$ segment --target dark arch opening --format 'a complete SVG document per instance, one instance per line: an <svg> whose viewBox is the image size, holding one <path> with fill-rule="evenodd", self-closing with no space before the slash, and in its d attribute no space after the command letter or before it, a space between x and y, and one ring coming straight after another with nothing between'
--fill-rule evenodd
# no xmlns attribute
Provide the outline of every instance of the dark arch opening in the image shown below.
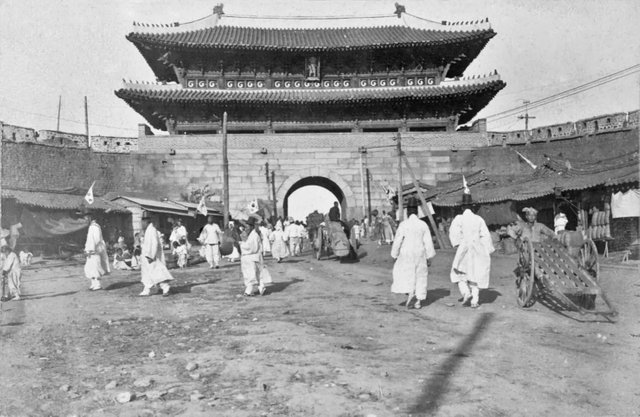
<svg viewBox="0 0 640 417"><path fill-rule="evenodd" d="M343 192L337 184L328 178L317 176L312 176L303 178L292 185L285 195L283 205L283 209L285 217L289 217L289 196L296 191L306 186L318 186L324 188L333 194L340 205L342 215L344 216L347 211L347 202Z"/></svg>

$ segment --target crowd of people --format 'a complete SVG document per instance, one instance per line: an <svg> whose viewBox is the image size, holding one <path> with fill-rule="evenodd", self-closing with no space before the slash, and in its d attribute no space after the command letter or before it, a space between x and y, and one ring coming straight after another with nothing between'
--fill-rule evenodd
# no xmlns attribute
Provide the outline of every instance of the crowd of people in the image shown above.
<svg viewBox="0 0 640 417"><path fill-rule="evenodd" d="M356 249L364 239L391 245L390 255L394 259L392 292L407 295L406 307L421 308L427 296L428 270L432 259L436 254L430 228L426 223L418 218L418 201L410 197L407 206L407 218L399 224L385 210L380 214L374 209L371 218L342 222L337 201L326 216L315 211L307 217L307 224L291 219L274 218L274 224L256 214L243 221L233 222L223 231L215 222L213 216L209 216L197 239L201 246L199 253L211 269L219 269L222 256L227 256L230 261L240 260L245 296L264 295L272 279L263 259L269 254L279 263L291 256L301 256L308 242L313 245L316 231L327 222L341 226ZM172 222L172 229L167 243L157 227L157 220L147 211L142 217L142 232L134 234L133 246L128 246L121 235L110 248L105 242L100 225L92 217L91 213L85 209L78 213L85 217L89 225L84 250L86 258L84 274L90 281L89 289L94 291L102 289L101 278L112 270L140 270L143 289L139 296L149 296L154 287L159 287L164 296L169 295L173 277L167 267L164 250L169 248L178 268L185 269L193 257L187 229L180 218ZM479 290L488 288L491 262L495 239L482 218L475 213L477 207L469 194L463 194L460 213L453 218L439 224L440 230L456 250L450 271L450 281L458 286L463 304L475 308L479 307ZM508 234L515 238L527 239L535 242L547 238L559 239L569 248L579 236L564 230L567 223L566 216L561 213L556 216L554 231L537 222L537 210L528 206L524 210L526 222L521 220L509 225ZM21 267L29 260L18 254L4 238L0 253L3 277L2 300L20 300ZM108 251L112 252L113 260L109 261ZM5 294L6 284L9 291Z"/></svg>

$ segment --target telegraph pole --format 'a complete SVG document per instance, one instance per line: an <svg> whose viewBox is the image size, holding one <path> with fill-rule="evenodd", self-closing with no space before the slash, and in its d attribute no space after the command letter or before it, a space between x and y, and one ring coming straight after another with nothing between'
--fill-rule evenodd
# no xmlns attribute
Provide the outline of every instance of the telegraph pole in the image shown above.
<svg viewBox="0 0 640 417"><path fill-rule="evenodd" d="M399 131L396 137L397 143L396 142L398 157L398 186L397 190L398 206L398 221L404 220L404 215L403 210L404 212L403 201L403 193L402 186L403 188L402 171L402 156L401 139L401 135Z"/></svg>
<svg viewBox="0 0 640 417"><path fill-rule="evenodd" d="M57 124L56 131L60 132L60 124L61 106L61 94L59 97L58 109L57 116Z"/></svg>
<svg viewBox="0 0 640 417"><path fill-rule="evenodd" d="M88 148L91 148L91 140L89 134L88 112L87 96L84 97L85 117L85 127L87 140Z"/></svg>
<svg viewBox="0 0 640 417"><path fill-rule="evenodd" d="M275 184L275 171L271 171L271 182L273 198L273 205L274 219L277 219L278 216L277 211L276 189Z"/></svg>
<svg viewBox="0 0 640 417"><path fill-rule="evenodd" d="M525 132L526 130L528 136L529 128L529 119L534 119L537 117L528 115L528 104L531 102L528 100L524 100L523 103L525 106L525 114L523 115L518 116L518 119L524 119L525 121Z"/></svg>
<svg viewBox="0 0 640 417"><path fill-rule="evenodd" d="M269 200L271 191L270 182L269 164L267 161L265 164L265 172L266 178L267 192L266 197L267 195L267 200Z"/></svg>
<svg viewBox="0 0 640 417"><path fill-rule="evenodd" d="M228 226L229 220L229 166L227 152L227 112L223 112L222 133L222 138L223 144L222 148L223 170L223 188L224 192L223 207L223 226L225 230Z"/></svg>
<svg viewBox="0 0 640 417"><path fill-rule="evenodd" d="M364 169L363 156L366 152L366 148L362 146L359 150L360 158L360 168L361 186L362 208L362 216L364 217L366 214L365 196L364 175Z"/></svg>

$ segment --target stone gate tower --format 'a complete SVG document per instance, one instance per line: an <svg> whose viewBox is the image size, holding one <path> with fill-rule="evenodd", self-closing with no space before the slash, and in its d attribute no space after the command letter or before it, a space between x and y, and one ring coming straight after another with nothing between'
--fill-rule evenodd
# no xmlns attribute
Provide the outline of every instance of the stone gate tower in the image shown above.
<svg viewBox="0 0 640 417"><path fill-rule="evenodd" d="M336 153L336 162L331 168L321 162L299 167L298 174L280 178L278 196L288 195L290 188L302 185L294 180L315 177L328 180L323 186L330 188L340 187L344 206L352 189L362 191L357 179L342 176L340 158L358 158L356 150L394 132L408 132L413 138L450 136L445 142L455 142L456 128L472 119L505 85L496 72L484 76L463 78L465 70L495 34L487 20L472 22L434 22L411 15L399 4L394 13L328 26L300 27L266 26L264 21L226 15L219 4L211 16L189 24L149 25L138 23L127 37L139 50L157 77L158 83L127 83L115 93L156 128L181 137L180 143L187 143L192 136L194 147L199 137L220 135L222 113L228 113L227 132L236 139L229 144L245 150L252 141L264 153L271 146L271 150L293 149L304 153L311 148L317 152ZM427 165L418 176L429 180L430 173ZM422 146L438 145L438 141L422 140ZM326 149L326 141L331 142L331 150ZM374 188L377 201L383 201Z"/></svg>

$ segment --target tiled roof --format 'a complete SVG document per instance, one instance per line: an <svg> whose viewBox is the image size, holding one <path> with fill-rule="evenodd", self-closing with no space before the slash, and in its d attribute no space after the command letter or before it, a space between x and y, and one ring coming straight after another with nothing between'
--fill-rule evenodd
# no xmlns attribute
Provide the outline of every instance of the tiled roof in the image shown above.
<svg viewBox="0 0 640 417"><path fill-rule="evenodd" d="M244 105L249 106L258 105L284 105L288 106L309 105L334 105L356 104L365 102L381 104L403 102L435 103L441 100L459 100L465 108L460 117L459 123L464 123L469 120L489 102L506 84L496 75L470 80L444 82L438 85L363 88L327 89L266 89L246 90L194 89L184 88L180 85L146 84L127 83L124 87L114 93L124 100L135 110L139 112L157 129L166 129L161 108L150 109L141 103L155 102L169 105L184 104L195 104L214 105L223 108L230 106Z"/></svg>
<svg viewBox="0 0 640 417"><path fill-rule="evenodd" d="M421 29L399 25L375 27L283 29L275 28L243 27L218 25L213 27L190 31L157 33L146 33L132 32L126 38L133 43L167 48L230 49L261 50L320 51L341 50L376 49L394 47L437 46L476 41L487 41L496 34L491 28L469 31L435 30Z"/></svg>
<svg viewBox="0 0 640 417"><path fill-rule="evenodd" d="M431 98L442 98L458 95L473 95L489 91L499 92L506 84L497 77L493 76L471 82L444 82L438 85L364 88L322 89L258 89L254 90L218 89L194 89L184 88L180 85L142 84L127 83L125 87L115 92L117 96L125 100L168 101L175 103L226 103L235 104L244 103L249 104L286 103L290 104L325 103L346 103L368 101L423 100Z"/></svg>
<svg viewBox="0 0 640 417"><path fill-rule="evenodd" d="M571 191L582 190L599 186L610 186L638 182L640 178L640 169L638 157L638 151L604 161L590 162L585 162L550 159L542 166L537 169L532 176L495 179L480 182L469 186L474 200L480 203L495 203L509 200L522 201L554 194L554 188L559 186L562 190ZM453 191L439 186L433 204L439 206L455 206L460 204L461 198L460 190Z"/></svg>
<svg viewBox="0 0 640 417"><path fill-rule="evenodd" d="M83 195L64 193L53 191L37 191L10 189L2 188L2 198L15 198L18 204L47 209L62 210L75 210L83 206L87 207L89 210L119 212L125 213L129 212L125 208L118 204L104 199L100 197L94 197L94 203L90 205L86 202Z"/></svg>

